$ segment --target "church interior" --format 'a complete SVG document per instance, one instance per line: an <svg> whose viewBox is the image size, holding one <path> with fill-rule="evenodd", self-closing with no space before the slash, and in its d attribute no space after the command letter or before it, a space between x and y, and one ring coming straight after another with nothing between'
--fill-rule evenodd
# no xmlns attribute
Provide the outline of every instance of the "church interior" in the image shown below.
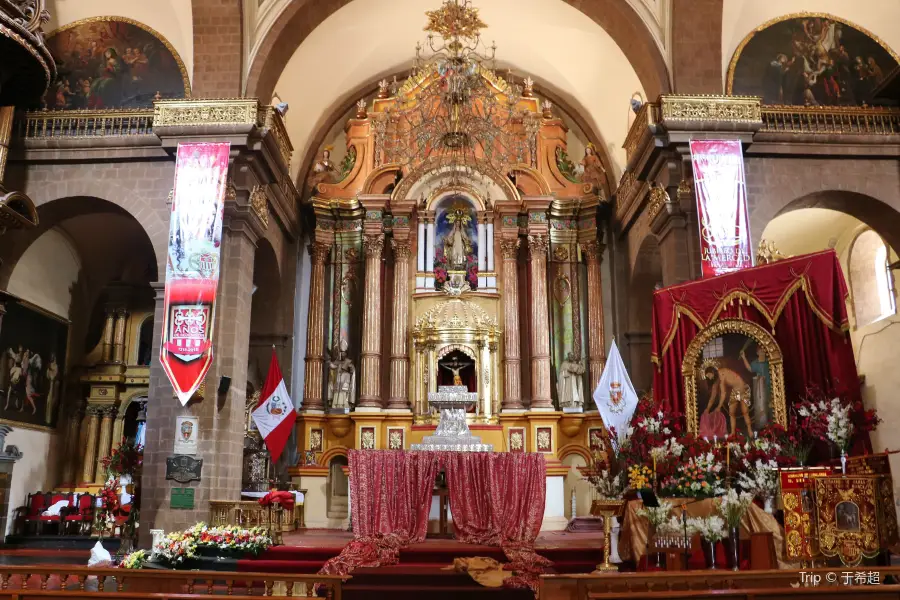
<svg viewBox="0 0 900 600"><path fill-rule="evenodd" d="M483 590L510 597L614 598L623 584L657 598L647 576L742 571L789 590L800 569L864 568L891 588L892 550L900 554L892 466L900 463L900 370L890 365L900 339L897 278L900 267L900 3L879 0L222 0L0 0L0 529L0 578L26 586L37 563L83 566L106 547L105 566L146 570L126 591L149 594L174 568L269 572L263 591L356 598L442 591L425 573L461 594ZM67 593L66 575L47 570L40 588ZM194 579L173 580L172 592L194 594Z"/></svg>

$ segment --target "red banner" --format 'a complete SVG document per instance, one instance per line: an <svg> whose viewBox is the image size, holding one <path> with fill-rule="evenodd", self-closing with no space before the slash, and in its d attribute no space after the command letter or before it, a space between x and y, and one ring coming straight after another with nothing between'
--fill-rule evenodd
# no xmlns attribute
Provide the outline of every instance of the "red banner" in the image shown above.
<svg viewBox="0 0 900 600"><path fill-rule="evenodd" d="M709 277L728 273L752 266L752 255L742 149L740 140L690 140L699 222L701 246L702 277Z"/></svg>
<svg viewBox="0 0 900 600"><path fill-rule="evenodd" d="M186 143L178 145L166 273L164 322L160 361L182 404L186 404L197 389L210 368L213 356L212 340L216 291L218 282L225 185L231 144L227 143Z"/></svg>

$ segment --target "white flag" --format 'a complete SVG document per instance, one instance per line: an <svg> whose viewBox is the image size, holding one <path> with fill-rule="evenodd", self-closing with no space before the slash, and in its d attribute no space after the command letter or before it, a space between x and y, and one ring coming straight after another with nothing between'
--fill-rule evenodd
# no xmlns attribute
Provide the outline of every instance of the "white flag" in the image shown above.
<svg viewBox="0 0 900 600"><path fill-rule="evenodd" d="M619 443L623 442L638 401L638 397L631 382L614 340L603 372L597 387L593 393L593 398L600 414L607 429L614 428L617 434Z"/></svg>

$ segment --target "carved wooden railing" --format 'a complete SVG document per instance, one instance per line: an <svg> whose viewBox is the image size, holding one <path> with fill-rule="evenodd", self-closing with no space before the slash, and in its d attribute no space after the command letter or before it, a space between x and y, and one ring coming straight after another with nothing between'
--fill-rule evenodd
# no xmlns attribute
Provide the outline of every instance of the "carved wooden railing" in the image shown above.
<svg viewBox="0 0 900 600"><path fill-rule="evenodd" d="M850 134L863 135L887 135L900 133L900 109L818 106L814 107L798 106L762 106L762 125L759 131L770 133L788 133L846 135Z"/></svg>
<svg viewBox="0 0 900 600"><path fill-rule="evenodd" d="M52 566L0 566L0 600L10 599L21 600L39 595L68 596L82 598L94 596L103 597L153 598L159 600L164 597L189 597L219 595L243 596L316 597L316 587L324 588L325 597L335 600L342 598L342 584L351 577L342 576L223 572L217 571L186 571L147 569L133 570L110 568L103 569L56 565Z"/></svg>
<svg viewBox="0 0 900 600"><path fill-rule="evenodd" d="M153 109L135 109L131 110L117 110L51 111L29 112L17 122L18 137L27 140L55 138L80 138L143 135L153 134Z"/></svg>

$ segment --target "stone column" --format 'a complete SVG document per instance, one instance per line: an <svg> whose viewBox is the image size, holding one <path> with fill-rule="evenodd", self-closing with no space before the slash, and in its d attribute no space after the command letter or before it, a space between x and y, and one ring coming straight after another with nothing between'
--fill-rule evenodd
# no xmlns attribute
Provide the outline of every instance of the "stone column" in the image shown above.
<svg viewBox="0 0 900 600"><path fill-rule="evenodd" d="M587 334L589 347L589 369L591 390L599 382L606 359L605 348L604 319L602 297L601 263L604 245L597 240L591 240L581 244L582 251L585 255L587 260L588 312Z"/></svg>
<svg viewBox="0 0 900 600"><path fill-rule="evenodd" d="M114 310L107 307L102 339L102 362L111 362L113 358L114 334L115 325L114 322Z"/></svg>
<svg viewBox="0 0 900 600"><path fill-rule="evenodd" d="M381 388L380 372L381 342L381 260L384 243L383 234L364 236L363 244L366 257L364 292L364 300L362 326L363 330L360 374L361 382L360 401L357 408L372 410L381 408L380 392Z"/></svg>
<svg viewBox="0 0 900 600"><path fill-rule="evenodd" d="M98 435L100 423L100 407L89 405L86 410L86 444L84 454L82 477L81 481L84 483L94 482L97 454Z"/></svg>
<svg viewBox="0 0 900 600"><path fill-rule="evenodd" d="M103 485L106 481L106 471L101 463L109 456L111 448L112 436L112 429L115 412L114 407L105 407L101 409L101 417L99 432L99 441L97 446L96 459L96 470L95 483Z"/></svg>
<svg viewBox="0 0 900 600"><path fill-rule="evenodd" d="M502 410L522 410L521 393L518 282L517 260L520 241L517 237L513 239L504 239L500 242L503 266L502 276L504 307L504 394L502 406Z"/></svg>
<svg viewBox="0 0 900 600"><path fill-rule="evenodd" d="M531 266L532 326L532 361L532 409L552 410L551 383L550 332L546 281L547 277L547 257L549 246L549 236L545 234L536 234L528 236Z"/></svg>
<svg viewBox="0 0 900 600"><path fill-rule="evenodd" d="M120 308L115 311L115 321L113 347L113 362L121 364L125 361L125 338L127 318L127 313L125 309Z"/></svg>
<svg viewBox="0 0 900 600"><path fill-rule="evenodd" d="M408 294L410 246L408 240L401 240L393 239L392 244L395 257L393 294L394 298L391 339L390 376L390 396L387 409L409 409L408 390L408 364L409 366L407 335L408 321Z"/></svg>
<svg viewBox="0 0 900 600"><path fill-rule="evenodd" d="M307 411L324 411L323 393L324 343L324 304L325 262L331 250L331 243L315 242L309 246L311 261L311 266L305 371L304 390L302 410Z"/></svg>

